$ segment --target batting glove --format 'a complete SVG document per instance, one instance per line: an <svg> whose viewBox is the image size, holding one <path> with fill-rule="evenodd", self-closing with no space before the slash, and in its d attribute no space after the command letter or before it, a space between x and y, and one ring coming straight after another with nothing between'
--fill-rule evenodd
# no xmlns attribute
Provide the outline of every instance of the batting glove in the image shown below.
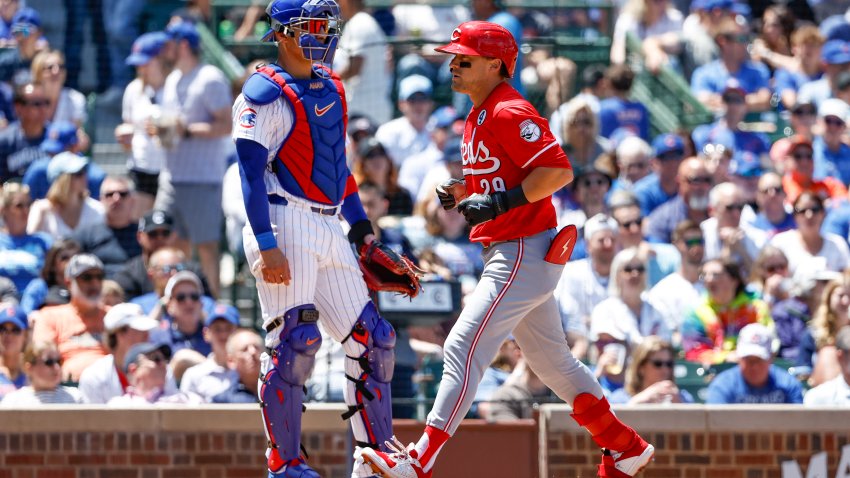
<svg viewBox="0 0 850 478"><path fill-rule="evenodd" d="M454 178L437 185L436 192L442 206L446 210L451 210L457 206L455 196L453 192L453 186L458 185L465 185L464 180Z"/></svg>
<svg viewBox="0 0 850 478"><path fill-rule="evenodd" d="M487 195L475 194L465 199L458 204L458 211L464 215L469 225L474 226L489 221L511 209L529 203L520 185L506 192L500 191Z"/></svg>

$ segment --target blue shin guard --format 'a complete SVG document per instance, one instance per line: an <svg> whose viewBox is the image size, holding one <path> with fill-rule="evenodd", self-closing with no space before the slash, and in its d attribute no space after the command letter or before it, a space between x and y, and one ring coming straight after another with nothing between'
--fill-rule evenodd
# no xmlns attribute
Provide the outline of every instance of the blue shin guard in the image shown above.
<svg viewBox="0 0 850 478"><path fill-rule="evenodd" d="M312 477L308 466L300 459L301 445L300 441L304 386L312 371L316 354L321 344L321 334L316 323L318 319L318 312L311 303L288 310L281 319L283 327L279 337L280 342L271 352L271 357L264 357L259 395L261 403L263 419L269 443L268 467L270 472L279 476L305 478Z"/></svg>
<svg viewBox="0 0 850 478"><path fill-rule="evenodd" d="M369 302L364 308L349 335L343 342L354 341L366 349L357 357L347 356L347 360L355 362L359 367L359 374L355 376L347 374L346 378L354 384L354 399L347 397L349 411L343 414L344 419L360 420L365 430L365 436L354 436L359 447L384 448L384 442L392 439L392 413L390 388L395 362L394 351L396 335L392 326L379 315L373 303Z"/></svg>

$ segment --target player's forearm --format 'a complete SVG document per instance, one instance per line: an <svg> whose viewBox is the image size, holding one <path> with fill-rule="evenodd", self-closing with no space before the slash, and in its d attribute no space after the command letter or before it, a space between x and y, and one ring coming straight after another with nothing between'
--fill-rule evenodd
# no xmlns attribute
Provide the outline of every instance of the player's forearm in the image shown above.
<svg viewBox="0 0 850 478"><path fill-rule="evenodd" d="M522 189L528 201L532 203L547 198L573 180L573 173L572 169L566 168L560 168L540 167L535 169L522 181Z"/></svg>
<svg viewBox="0 0 850 478"><path fill-rule="evenodd" d="M236 144L240 175L243 193L243 199L249 223L256 238L261 251L276 247L276 240L274 236L269 215L269 207L268 198L263 178L268 154L268 150L258 143L243 139L237 139Z"/></svg>

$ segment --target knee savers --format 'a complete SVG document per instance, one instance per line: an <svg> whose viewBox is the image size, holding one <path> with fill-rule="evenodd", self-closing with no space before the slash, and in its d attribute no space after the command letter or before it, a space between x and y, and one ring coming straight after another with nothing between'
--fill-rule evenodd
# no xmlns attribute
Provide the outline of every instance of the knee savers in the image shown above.
<svg viewBox="0 0 850 478"><path fill-rule="evenodd" d="M395 361L394 350L396 339L395 329L389 323L379 315L373 303L369 302L365 307L346 340L353 340L366 348L366 352L360 357L348 357L360 362L361 368L374 379L381 382L389 383L392 379Z"/></svg>
<svg viewBox="0 0 850 478"><path fill-rule="evenodd" d="M270 364L264 364L261 387L259 393L264 423L271 448L268 461L269 470L277 472L288 462L299 457L300 451L301 416L304 396L304 386L312 371L316 354L321 344L321 335L317 325L318 312L311 303L288 310L283 317L283 329L280 334L280 342L271 353Z"/></svg>

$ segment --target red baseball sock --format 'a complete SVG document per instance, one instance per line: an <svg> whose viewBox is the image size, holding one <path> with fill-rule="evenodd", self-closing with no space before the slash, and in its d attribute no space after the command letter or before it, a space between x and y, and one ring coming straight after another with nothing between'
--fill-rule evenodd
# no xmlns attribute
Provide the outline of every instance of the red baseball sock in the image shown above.
<svg viewBox="0 0 850 478"><path fill-rule="evenodd" d="M600 399L589 393L583 393L577 396L573 404L573 412L572 416L578 423L589 431L593 439L600 447L620 452L630 449L639 438L635 431L623 423L613 414L607 401L604 397Z"/></svg>
<svg viewBox="0 0 850 478"><path fill-rule="evenodd" d="M414 447L418 459L423 468L423 471L428 472L433 466L436 457L444 444L450 437L446 432L430 425L425 428L423 435Z"/></svg>

